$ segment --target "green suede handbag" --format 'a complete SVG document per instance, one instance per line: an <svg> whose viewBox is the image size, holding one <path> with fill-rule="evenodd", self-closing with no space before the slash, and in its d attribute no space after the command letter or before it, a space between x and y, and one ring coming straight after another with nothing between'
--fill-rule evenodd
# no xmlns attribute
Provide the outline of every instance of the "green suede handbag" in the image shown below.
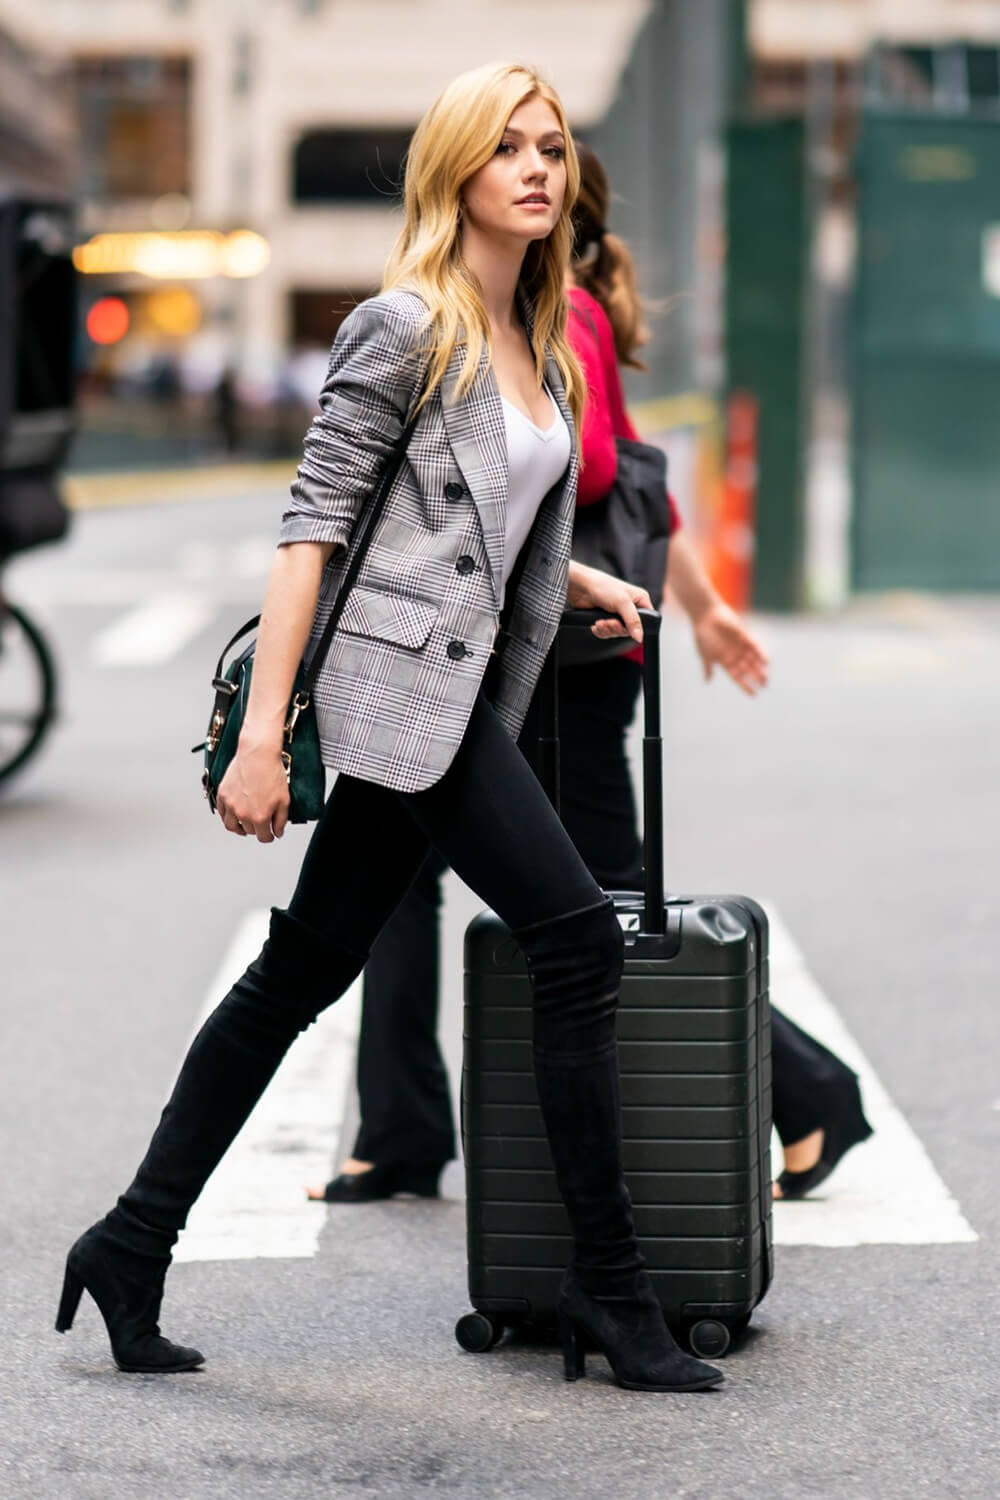
<svg viewBox="0 0 1000 1500"><path fill-rule="evenodd" d="M376 493L364 517L363 528L330 615L308 663L301 665L295 679L283 733L281 756L290 789L289 822L303 823L318 819L326 802L325 772L314 705L314 688L350 591L355 582L389 492L403 462L413 426L410 421L399 438ZM227 655L242 637L258 627L260 615L246 622L221 651L212 683L216 695L206 737L193 747L193 753L204 753L202 784L212 814L217 810L218 789L236 751L248 703L256 642L251 642L226 666Z"/></svg>
<svg viewBox="0 0 1000 1500"><path fill-rule="evenodd" d="M259 615L247 622L223 648L213 680L216 698L206 738L193 751L204 751L203 787L211 812L216 812L218 788L236 752L248 702L256 642L252 642L224 668L226 657L236 643L259 624ZM296 678L284 729L281 756L289 783L290 797L289 821L300 824L318 819L325 803L325 769L321 754L318 727L312 701L312 684L316 675L311 669L300 668Z"/></svg>

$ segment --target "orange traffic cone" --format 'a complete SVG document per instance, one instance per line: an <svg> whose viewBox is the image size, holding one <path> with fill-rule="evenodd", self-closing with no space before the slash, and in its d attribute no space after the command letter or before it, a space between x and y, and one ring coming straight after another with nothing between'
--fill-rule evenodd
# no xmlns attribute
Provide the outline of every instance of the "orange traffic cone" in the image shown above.
<svg viewBox="0 0 1000 1500"><path fill-rule="evenodd" d="M757 405L755 397L747 391L736 391L730 395L727 405L726 458L720 501L706 544L706 565L710 578L727 603L739 611L745 611L751 603L755 541L755 508L757 477Z"/></svg>

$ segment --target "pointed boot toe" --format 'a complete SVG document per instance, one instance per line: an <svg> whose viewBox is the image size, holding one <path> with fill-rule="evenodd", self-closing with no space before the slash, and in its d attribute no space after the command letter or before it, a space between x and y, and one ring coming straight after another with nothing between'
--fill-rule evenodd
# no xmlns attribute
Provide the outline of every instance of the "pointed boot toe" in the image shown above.
<svg viewBox="0 0 1000 1500"><path fill-rule="evenodd" d="M710 1389L724 1382L724 1372L680 1350L667 1327L663 1313L647 1274L643 1270L631 1277L631 1287L614 1295L592 1294L583 1288L572 1270L565 1273L558 1313L567 1379L574 1380L585 1376L585 1348L588 1341L606 1357L619 1386L632 1390L665 1393L684 1393Z"/></svg>
<svg viewBox="0 0 1000 1500"><path fill-rule="evenodd" d="M126 1373L144 1373L148 1374L189 1372L201 1368L205 1362L205 1356L196 1349L179 1345L158 1334L149 1334L126 1345L113 1346L113 1356L118 1369Z"/></svg>

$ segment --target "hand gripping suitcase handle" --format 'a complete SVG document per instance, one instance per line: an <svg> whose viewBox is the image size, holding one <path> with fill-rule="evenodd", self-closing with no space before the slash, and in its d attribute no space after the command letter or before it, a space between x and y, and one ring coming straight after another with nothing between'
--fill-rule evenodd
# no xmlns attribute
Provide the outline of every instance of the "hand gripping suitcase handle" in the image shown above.
<svg viewBox="0 0 1000 1500"><path fill-rule="evenodd" d="M666 915L663 901L664 881L663 839L663 777L660 672L660 631L662 620L658 611L641 609L639 613L643 628L643 682L644 716L642 757L644 898L643 931L662 935L666 929ZM543 674L540 690L540 733L539 754L542 779L557 809L559 805L558 768L559 741L557 680L558 658L558 635ZM588 610L568 610L561 617L560 630L590 628L597 620L607 618L607 612Z"/></svg>

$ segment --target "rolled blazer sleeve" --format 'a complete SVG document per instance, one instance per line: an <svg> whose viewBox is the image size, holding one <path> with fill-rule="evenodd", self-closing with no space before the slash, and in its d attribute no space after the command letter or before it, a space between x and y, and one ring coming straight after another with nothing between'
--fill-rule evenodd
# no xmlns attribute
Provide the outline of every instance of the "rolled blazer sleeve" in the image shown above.
<svg viewBox="0 0 1000 1500"><path fill-rule="evenodd" d="M384 294L359 304L342 323L334 342L327 375L319 400L320 409L304 438L304 454L279 531L278 545L304 541L347 545L360 512L377 487L387 461L407 419L422 374L421 330L426 315L423 302L412 294Z"/></svg>

